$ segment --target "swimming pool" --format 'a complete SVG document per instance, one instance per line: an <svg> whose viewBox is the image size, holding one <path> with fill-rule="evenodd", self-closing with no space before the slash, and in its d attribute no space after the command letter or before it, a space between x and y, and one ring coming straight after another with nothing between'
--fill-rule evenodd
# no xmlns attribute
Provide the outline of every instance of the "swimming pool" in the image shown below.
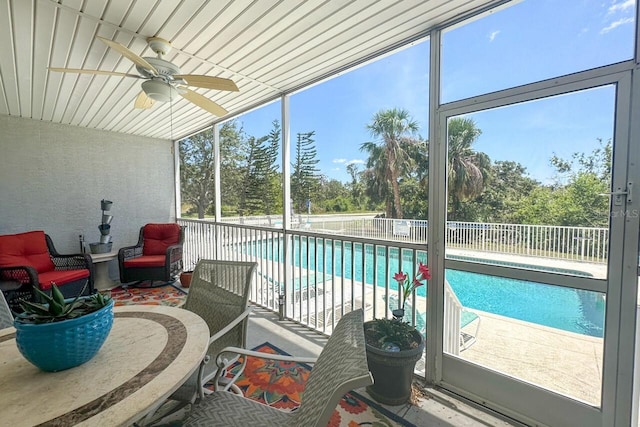
<svg viewBox="0 0 640 427"><path fill-rule="evenodd" d="M460 301L465 307L568 331L603 338L604 314L604 300L601 293L581 290L447 269L444 275ZM363 277L363 244L337 241L325 245L323 240L310 238L308 244L304 240L302 246L297 235L293 242L294 266L320 273L361 281ZM375 255L376 261L376 285L384 288L388 281L390 290L397 290L397 286L390 276L401 269L412 277L415 267L410 251L404 252L400 263L398 249L391 249L387 252L384 247L377 247ZM279 261L283 259L282 245L275 245L270 240L242 244L242 251L269 260ZM374 249L372 245L364 245L364 277L367 284L374 284ZM314 284L313 273L306 284L304 279L296 281L296 287ZM581 272L555 268L554 272L589 275ZM417 254L418 261L426 262L427 255L425 251ZM419 287L416 293L421 296L426 296L427 287Z"/></svg>

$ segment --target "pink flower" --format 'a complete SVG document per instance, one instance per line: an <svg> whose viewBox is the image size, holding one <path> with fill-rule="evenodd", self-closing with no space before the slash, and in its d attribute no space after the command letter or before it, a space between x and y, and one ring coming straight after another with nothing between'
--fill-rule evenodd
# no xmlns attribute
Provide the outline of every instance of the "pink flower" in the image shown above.
<svg viewBox="0 0 640 427"><path fill-rule="evenodd" d="M393 278L397 281L399 285L403 285L405 281L407 278L407 274L404 274L403 272L399 272L395 274Z"/></svg>
<svg viewBox="0 0 640 427"><path fill-rule="evenodd" d="M401 271L394 274L393 278L402 288L402 300L399 308L403 310L407 298L413 293L416 288L425 285L424 281L431 279L430 272L428 266L419 261L416 275L410 282L408 279L408 274Z"/></svg>
<svg viewBox="0 0 640 427"><path fill-rule="evenodd" d="M418 280L427 280L431 279L431 277L428 266L420 262L418 268L418 276L421 278Z"/></svg>

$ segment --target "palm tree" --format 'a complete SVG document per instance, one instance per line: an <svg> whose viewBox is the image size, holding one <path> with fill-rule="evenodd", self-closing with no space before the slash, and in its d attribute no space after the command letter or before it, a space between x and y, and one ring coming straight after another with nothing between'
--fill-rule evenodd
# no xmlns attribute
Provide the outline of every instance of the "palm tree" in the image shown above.
<svg viewBox="0 0 640 427"><path fill-rule="evenodd" d="M368 157L365 169L363 173L363 177L366 187L367 194L371 200L377 204L381 201L385 201L385 216L390 218L392 214L392 204L390 196L392 192L387 178L386 167L386 157L384 148L372 142L366 142L361 145L361 151L368 151Z"/></svg>
<svg viewBox="0 0 640 427"><path fill-rule="evenodd" d="M386 181L391 185L393 197L393 209L395 213L393 216L388 202L387 205L387 215L396 218L403 218L400 196L399 185L399 177L401 170L406 167L411 160L403 148L403 144L415 142L412 137L418 130L418 123L412 119L405 109L393 109L380 111L374 115L373 121L367 127L373 137L379 140L372 143L364 143L361 148L372 152L367 148L367 144L374 144L384 148L384 154L379 157L386 162L384 169Z"/></svg>
<svg viewBox="0 0 640 427"><path fill-rule="evenodd" d="M455 219L456 214L460 211L461 202L474 198L481 194L488 177L490 169L490 158L484 153L475 151L472 146L482 132L476 125L473 119L457 117L449 120L448 125L448 183L451 202L452 214L450 219Z"/></svg>

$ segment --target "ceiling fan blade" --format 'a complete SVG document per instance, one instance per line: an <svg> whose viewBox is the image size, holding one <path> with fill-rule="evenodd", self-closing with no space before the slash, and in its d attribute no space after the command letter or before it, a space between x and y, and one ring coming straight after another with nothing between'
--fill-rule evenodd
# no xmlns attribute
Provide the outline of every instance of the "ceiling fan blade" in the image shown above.
<svg viewBox="0 0 640 427"><path fill-rule="evenodd" d="M115 72L96 70L76 69L66 68L48 67L48 69L55 72L76 73L86 74L103 75L119 76L123 77L144 78L139 75Z"/></svg>
<svg viewBox="0 0 640 427"><path fill-rule="evenodd" d="M134 104L134 108L139 109L149 109L153 106L155 102L152 98L148 97L144 91L141 91L139 95L137 96L135 101Z"/></svg>
<svg viewBox="0 0 640 427"><path fill-rule="evenodd" d="M141 67L145 69L149 70L155 74L159 74L155 67L148 62L144 59L133 52L124 46L114 41L98 36L96 37L108 46L117 51L122 55Z"/></svg>
<svg viewBox="0 0 640 427"><path fill-rule="evenodd" d="M216 103L205 97L195 92L181 86L178 91L181 96L194 104L216 116L223 116L229 112Z"/></svg>
<svg viewBox="0 0 640 427"><path fill-rule="evenodd" d="M189 74L185 75L174 75L173 77L177 79L182 79L187 85L216 90L239 91L238 87L236 85L232 80L224 78L202 75L192 75Z"/></svg>

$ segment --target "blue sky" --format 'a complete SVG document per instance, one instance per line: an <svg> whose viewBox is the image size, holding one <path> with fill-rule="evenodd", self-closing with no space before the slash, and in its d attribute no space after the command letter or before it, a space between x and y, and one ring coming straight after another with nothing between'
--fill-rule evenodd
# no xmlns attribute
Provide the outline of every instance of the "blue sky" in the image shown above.
<svg viewBox="0 0 640 427"><path fill-rule="evenodd" d="M525 0L443 34L442 101L447 102L600 66L633 58L635 0ZM366 127L376 112L390 108L406 108L420 127L420 136L427 138L429 44L427 40L291 96L291 137L294 144L297 132L314 131L321 172L331 178L347 181L346 164L355 163L364 168L365 154L359 150L361 143L373 140ZM476 150L486 152L492 160L512 160L522 164L533 178L549 183L553 174L548 161L554 153L567 158L574 152L589 153L598 146L598 138L608 140L613 134L615 87L609 86L505 108L471 114L482 134L474 146ZM280 117L280 102L276 103L239 117L248 135L260 136L269 132L272 121Z"/></svg>

